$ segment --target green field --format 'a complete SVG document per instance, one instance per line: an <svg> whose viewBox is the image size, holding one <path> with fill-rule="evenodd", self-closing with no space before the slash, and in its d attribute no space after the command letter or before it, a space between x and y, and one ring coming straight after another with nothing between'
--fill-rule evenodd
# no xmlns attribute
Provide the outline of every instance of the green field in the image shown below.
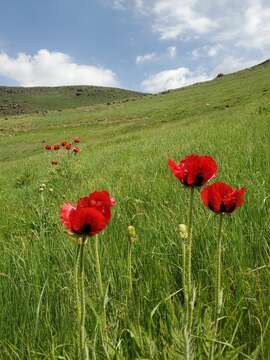
<svg viewBox="0 0 270 360"><path fill-rule="evenodd" d="M0 197L1 201L0 226L1 259L0 266L0 359L76 359L76 319L74 285L74 271L76 247L59 222L59 208L64 201L76 202L79 197L95 190L108 189L117 201L110 224L99 237L102 275L107 291L105 302L100 299L96 276L93 239L89 240L86 250L86 325L91 359L105 359L98 326L103 306L107 313L106 344L111 359L123 360L144 359L208 359L213 341L218 341L215 359L270 359L270 160L270 66L266 64L208 82L158 95L150 95L131 102L119 102L110 106L97 103L75 109L72 101L68 110L50 111L45 115L35 114L0 118ZM222 280L224 303L218 337L214 339L212 324L214 308L214 292L216 244L218 221L217 216L204 207L196 191L193 238L193 277L196 293L192 334L192 354L184 355L183 327L184 311L181 275L182 265L182 248L177 229L179 223L187 223L189 193L171 174L167 166L167 159L179 160L193 152L211 155L216 159L219 169L216 179L247 190L244 206L225 218L223 230L223 267ZM43 144L72 139L75 135L81 137L81 152L76 156L43 151ZM128 249L127 227L130 223L135 226L138 237L133 248L133 295L128 297L127 253ZM60 165L54 168L49 164L52 159L60 160ZM44 182L46 189L40 193L39 188ZM49 102L44 105L49 110L53 108Z"/></svg>

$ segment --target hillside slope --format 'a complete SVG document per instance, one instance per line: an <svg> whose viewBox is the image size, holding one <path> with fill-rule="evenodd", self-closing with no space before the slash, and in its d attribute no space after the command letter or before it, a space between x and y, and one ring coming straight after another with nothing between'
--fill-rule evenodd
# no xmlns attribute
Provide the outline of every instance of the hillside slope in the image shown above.
<svg viewBox="0 0 270 360"><path fill-rule="evenodd" d="M105 104L109 105L112 103L133 100L144 96L144 94L137 92L116 88L101 87L93 86L76 86L54 87L34 87L30 88L16 87L10 87L0 86L0 115L11 115L38 112L45 112L51 110L62 110L68 108L73 108L90 105L101 104Z"/></svg>
<svg viewBox="0 0 270 360"><path fill-rule="evenodd" d="M101 299L96 274L94 239L90 238L85 249L86 303L86 328L91 355L98 360L106 358L102 346L99 326L102 308L106 310L106 341L113 353L111 358L168 360L183 359L183 325L185 321L181 275L183 262L182 243L178 233L178 223L187 223L189 192L171 173L167 166L167 159L181 160L186 155L194 152L213 156L218 164L218 173L214 181L224 181L238 188L246 187L245 203L231 215L224 216L222 236L222 274L223 302L218 338L213 331L218 216L205 208L200 200L199 191L195 190L192 268L193 281L196 286L192 334L192 343L195 359L209 359L209 349L216 338L221 359L270 359L269 327L270 269L269 225L270 211L270 69L268 63L231 75L227 75L209 82L109 106L102 104L49 112L44 115L34 114L0 118L0 197L1 205L0 228L1 265L0 276L0 352L3 359L76 359L76 320L74 282L74 269L76 262L76 246L59 221L59 209L63 202L75 203L79 197L87 195L90 191L107 189L117 202L113 209L111 223L99 237L100 261L106 300ZM74 156L63 149L59 151L44 151L44 143L55 144L63 140L71 141L76 136L81 136L80 152ZM138 236L132 246L132 267L131 274L134 292L128 293L128 248L127 227L134 224ZM59 160L59 165L52 167L51 160Z"/></svg>

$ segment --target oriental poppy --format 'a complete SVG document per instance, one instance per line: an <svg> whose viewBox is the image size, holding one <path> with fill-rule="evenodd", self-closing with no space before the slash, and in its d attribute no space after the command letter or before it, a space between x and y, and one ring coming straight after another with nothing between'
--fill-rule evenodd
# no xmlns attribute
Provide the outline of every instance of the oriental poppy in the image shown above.
<svg viewBox="0 0 270 360"><path fill-rule="evenodd" d="M75 137L74 139L74 143L80 143L80 137Z"/></svg>
<svg viewBox="0 0 270 360"><path fill-rule="evenodd" d="M67 141L62 141L61 144L62 147L66 147L67 143L68 145Z"/></svg>
<svg viewBox="0 0 270 360"><path fill-rule="evenodd" d="M54 145L53 146L53 150L59 150L60 149L60 145L58 144Z"/></svg>
<svg viewBox="0 0 270 360"><path fill-rule="evenodd" d="M181 160L178 165L172 160L168 160L168 166L172 172L174 176L178 178L183 185L188 186L197 186L197 187L201 186L211 179L216 175L218 167L215 161L212 157L208 156L201 156L196 154L192 154Z"/></svg>
<svg viewBox="0 0 270 360"><path fill-rule="evenodd" d="M227 184L222 182L217 182L204 188L201 192L201 198L205 206L211 210L216 213L232 213L235 209L240 207L244 203L244 199L245 189L243 188L238 189L234 188Z"/></svg>
<svg viewBox="0 0 270 360"><path fill-rule="evenodd" d="M72 150L73 153L76 154L80 152L80 148L78 147L74 147Z"/></svg>
<svg viewBox="0 0 270 360"><path fill-rule="evenodd" d="M44 150L52 150L52 146L48 144L46 144L44 148L46 149Z"/></svg>
<svg viewBox="0 0 270 360"><path fill-rule="evenodd" d="M111 217L111 213L110 208L115 204L115 200L110 198L108 191L102 191L100 192L94 192L85 197L80 198L75 208L71 203L65 203L62 207L60 213L61 221L66 228L72 232L80 235L84 235L93 236L102 231L106 227L109 222Z"/></svg>
<svg viewBox="0 0 270 360"><path fill-rule="evenodd" d="M65 146L66 151L67 150L71 150L71 144L69 143L68 142Z"/></svg>

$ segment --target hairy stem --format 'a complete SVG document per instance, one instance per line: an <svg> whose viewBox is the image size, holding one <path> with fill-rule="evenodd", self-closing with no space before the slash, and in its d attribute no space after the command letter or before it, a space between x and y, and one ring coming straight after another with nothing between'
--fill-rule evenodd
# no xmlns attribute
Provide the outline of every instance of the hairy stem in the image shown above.
<svg viewBox="0 0 270 360"><path fill-rule="evenodd" d="M188 219L188 236L186 248L186 271L185 269L186 277L186 307L187 325L188 331L190 334L192 327L192 315L193 307L192 303L193 301L193 297L192 290L193 292L192 281L192 242L193 220L193 209L194 191L194 187L191 187L190 194L189 212Z"/></svg>
<svg viewBox="0 0 270 360"><path fill-rule="evenodd" d="M222 290L221 285L222 263L222 231L223 215L222 212L219 216L219 223L218 232L217 245L216 266L216 272L215 293L215 305L214 326L214 339L215 341L218 334L219 319L220 315L222 306ZM213 360L216 346L215 347L215 342L213 342L211 350L211 360Z"/></svg>

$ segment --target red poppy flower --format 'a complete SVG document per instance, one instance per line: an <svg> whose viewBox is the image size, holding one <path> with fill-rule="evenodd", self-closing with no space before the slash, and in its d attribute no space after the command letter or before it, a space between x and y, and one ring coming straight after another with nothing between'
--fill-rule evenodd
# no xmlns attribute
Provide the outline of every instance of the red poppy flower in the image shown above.
<svg viewBox="0 0 270 360"><path fill-rule="evenodd" d="M78 147L74 147L72 150L72 152L76 154L80 152L80 148Z"/></svg>
<svg viewBox="0 0 270 360"><path fill-rule="evenodd" d="M58 165L59 163L60 162L56 160L52 160L51 163L53 165Z"/></svg>
<svg viewBox="0 0 270 360"><path fill-rule="evenodd" d="M67 143L68 145L67 141L62 141L61 144L62 147L66 147Z"/></svg>
<svg viewBox="0 0 270 360"><path fill-rule="evenodd" d="M74 139L74 143L80 143L80 137L75 137Z"/></svg>
<svg viewBox="0 0 270 360"><path fill-rule="evenodd" d="M46 149L44 150L52 150L52 146L47 144L46 144L44 148Z"/></svg>
<svg viewBox="0 0 270 360"><path fill-rule="evenodd" d="M175 176L186 186L201 186L211 179L216 175L217 171L217 165L215 161L212 157L208 156L201 156L196 154L192 154L181 160L178 165L172 160L168 160L168 166L171 170L174 176Z"/></svg>
<svg viewBox="0 0 270 360"><path fill-rule="evenodd" d="M204 188L201 192L201 198L206 207L207 207L214 212L219 213L232 213L235 209L240 207L244 202L244 198L245 190L244 188L236 189L225 183L221 182L217 182Z"/></svg>
<svg viewBox="0 0 270 360"><path fill-rule="evenodd" d="M65 146L66 151L67 150L71 150L72 145L69 143L68 142Z"/></svg>
<svg viewBox="0 0 270 360"><path fill-rule="evenodd" d="M60 149L60 145L59 144L55 144L54 146L53 144L53 150L59 150Z"/></svg>
<svg viewBox="0 0 270 360"><path fill-rule="evenodd" d="M66 228L72 232L77 234L84 235L93 236L102 231L106 227L110 220L111 216L110 210L113 205L113 202L109 195L109 193L105 191L91 193L89 196L80 198L78 202L76 207L69 203L64 204L61 210L60 215L61 221Z"/></svg>

